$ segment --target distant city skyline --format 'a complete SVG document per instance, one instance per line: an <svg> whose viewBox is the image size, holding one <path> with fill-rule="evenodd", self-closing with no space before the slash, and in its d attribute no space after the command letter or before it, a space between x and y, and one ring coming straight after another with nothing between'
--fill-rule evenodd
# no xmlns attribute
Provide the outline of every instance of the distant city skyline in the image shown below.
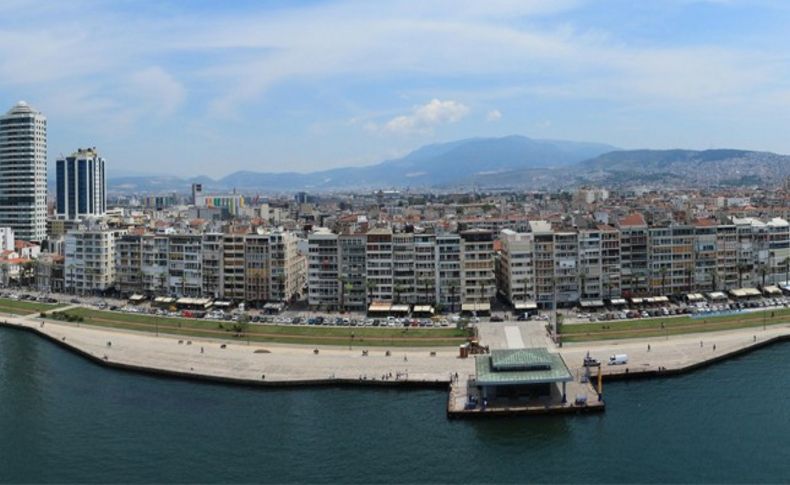
<svg viewBox="0 0 790 485"><path fill-rule="evenodd" d="M726 0L670 0L658 2L598 1L392 2L384 4L354 1L254 2L149 2L81 0L43 3L24 0L8 0L0 5L0 106L9 107L23 99L48 117L48 164L82 146L98 146L113 163L107 171L222 176L234 171L312 171L344 166L365 165L400 156L424 144L478 136L526 135L530 137L600 142L627 148L738 148L790 153L790 143L785 134L790 104L790 65L785 52L790 6L783 2Z"/></svg>

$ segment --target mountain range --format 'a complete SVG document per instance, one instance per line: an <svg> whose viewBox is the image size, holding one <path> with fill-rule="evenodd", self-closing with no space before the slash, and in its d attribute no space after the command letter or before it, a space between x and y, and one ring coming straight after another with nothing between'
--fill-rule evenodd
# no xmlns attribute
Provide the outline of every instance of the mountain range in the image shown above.
<svg viewBox="0 0 790 485"><path fill-rule="evenodd" d="M355 190L387 188L419 188L504 187L533 189L566 187L585 184L617 185L666 183L681 186L743 185L775 182L790 174L790 157L767 152L725 149L705 150L622 150L607 144L552 140L533 139L523 136L514 135L500 138L474 138L423 146L403 157L367 166L339 168L306 173L238 171L217 180L203 176L188 178L159 175L113 177L110 170L109 189L116 192L152 192L185 191L194 182L202 183L207 190L214 191L237 189L242 191Z"/></svg>

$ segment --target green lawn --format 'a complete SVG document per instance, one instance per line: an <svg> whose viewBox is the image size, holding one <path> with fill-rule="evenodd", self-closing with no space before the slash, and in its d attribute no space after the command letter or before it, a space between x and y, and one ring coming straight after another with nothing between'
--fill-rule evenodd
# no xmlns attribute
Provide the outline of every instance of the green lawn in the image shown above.
<svg viewBox="0 0 790 485"><path fill-rule="evenodd" d="M13 300L4 298L0 298L0 312L21 315L27 315L35 313L49 311L64 306L61 304L52 304L21 300Z"/></svg>
<svg viewBox="0 0 790 485"><path fill-rule="evenodd" d="M455 346L466 341L466 332L455 328L430 329L426 328L342 327L290 325L277 325L249 323L241 326L243 332L237 332L237 324L233 322L196 319L176 318L102 311L85 308L78 308L65 311L67 315L83 317L83 324L164 333L188 336L269 342L298 343L296 344L348 345L353 341L354 345L389 346Z"/></svg>
<svg viewBox="0 0 790 485"><path fill-rule="evenodd" d="M765 324L769 325L787 322L790 315L790 309L776 309L756 312L746 312L733 315L693 318L687 315L672 317L640 319L634 320L601 322L581 324L564 324L561 328L561 339L566 342L651 337L735 329L739 328L760 327Z"/></svg>

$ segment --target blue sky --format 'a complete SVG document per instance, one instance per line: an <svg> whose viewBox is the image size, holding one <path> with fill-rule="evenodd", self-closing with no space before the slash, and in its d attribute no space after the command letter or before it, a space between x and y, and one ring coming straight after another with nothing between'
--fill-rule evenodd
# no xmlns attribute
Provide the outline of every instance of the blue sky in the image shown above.
<svg viewBox="0 0 790 485"><path fill-rule="evenodd" d="M690 148L735 147L790 153L790 32L790 2L723 0L588 1L582 0L465 2L461 1L206 1L80 0L52 2L5 0L0 2L0 104L5 107L23 99L48 115L50 161L81 146L97 146L109 161L111 171L221 176L236 170L301 171L370 163L402 155L424 144L467 137L521 134L533 137L605 142L626 148Z"/></svg>

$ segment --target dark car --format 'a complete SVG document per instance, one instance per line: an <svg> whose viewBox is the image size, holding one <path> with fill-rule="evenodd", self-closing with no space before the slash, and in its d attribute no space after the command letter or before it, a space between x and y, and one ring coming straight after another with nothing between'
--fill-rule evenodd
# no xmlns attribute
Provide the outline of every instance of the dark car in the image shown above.
<svg viewBox="0 0 790 485"><path fill-rule="evenodd" d="M73 298L70 301L71 303L76 304L78 304L82 302L77 298Z"/></svg>
<svg viewBox="0 0 790 485"><path fill-rule="evenodd" d="M490 321L493 322L502 322L505 320L500 316L495 315L490 317Z"/></svg>

